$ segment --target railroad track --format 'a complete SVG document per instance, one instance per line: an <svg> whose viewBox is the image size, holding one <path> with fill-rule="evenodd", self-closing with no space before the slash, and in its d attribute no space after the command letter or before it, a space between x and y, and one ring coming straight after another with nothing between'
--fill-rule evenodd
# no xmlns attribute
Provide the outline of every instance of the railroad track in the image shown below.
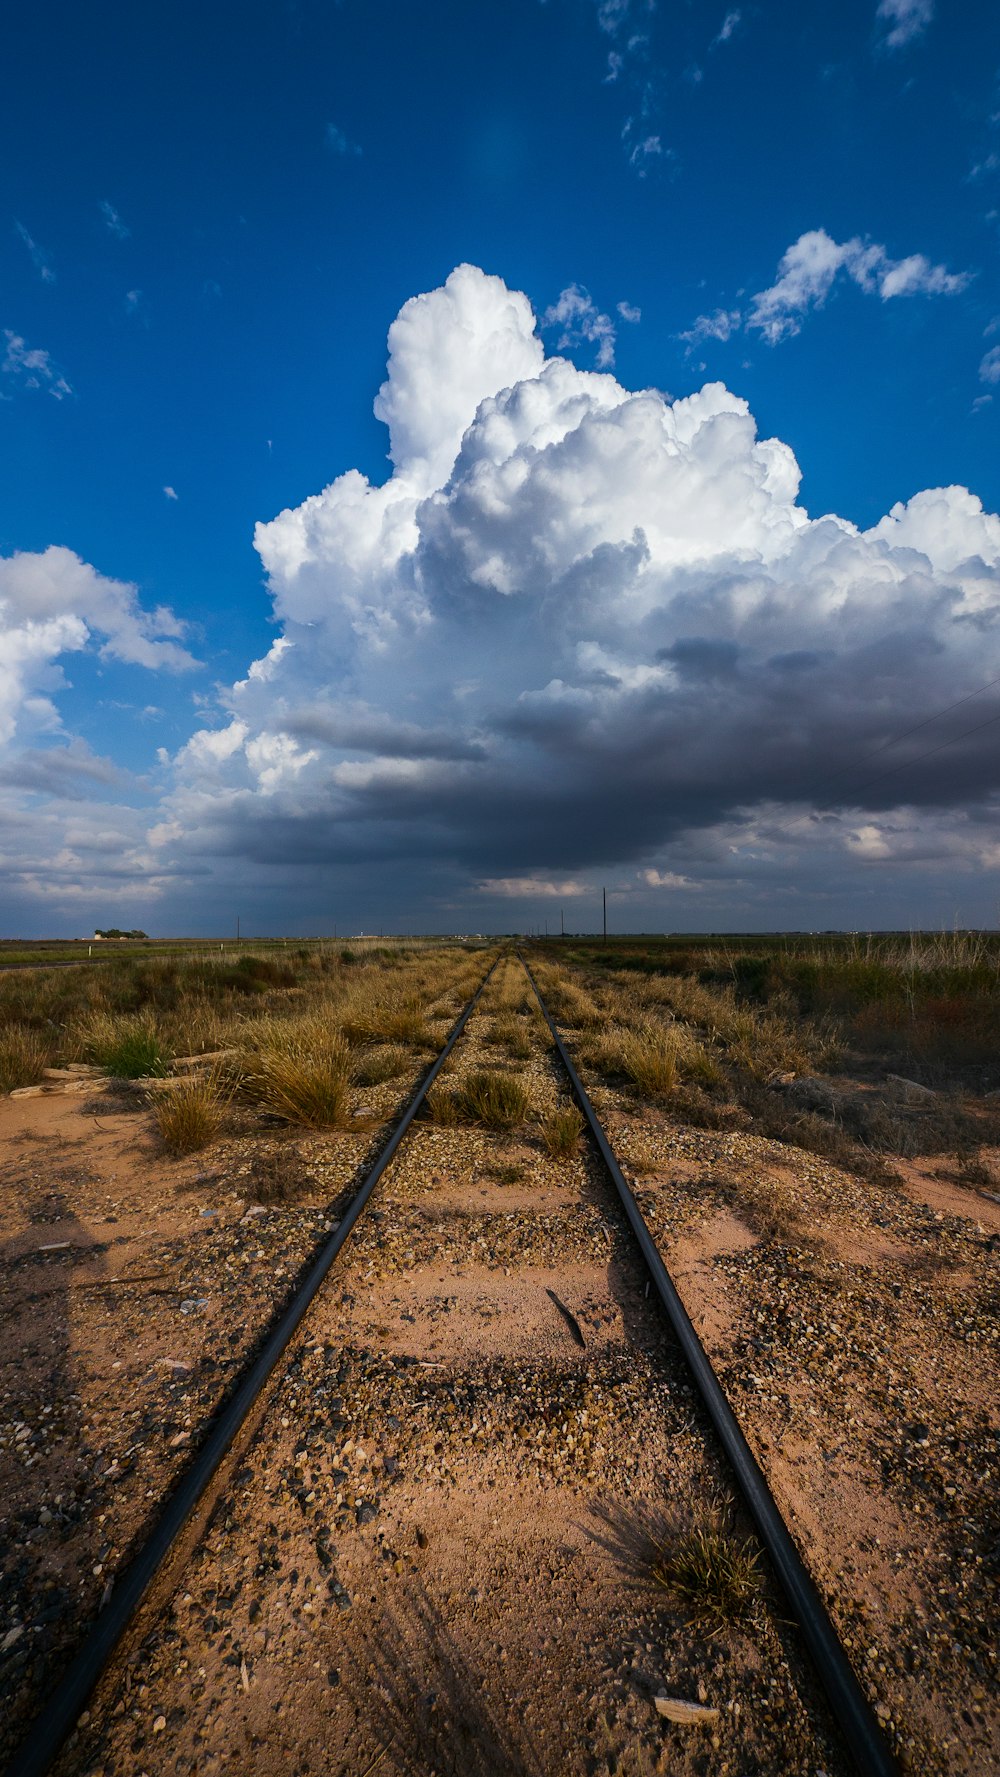
<svg viewBox="0 0 1000 1777"><path fill-rule="evenodd" d="M283 1712L282 1689L267 1679L269 1648L278 1673L321 1645L326 1682L352 1700L356 1726L343 1728L342 1771L375 1770L394 1746L408 1769L558 1771L572 1767L530 1719L536 1703L523 1677L539 1661L538 1698L586 1683L594 1646L608 1635L607 1590L575 1586L570 1554L559 1567L586 1492L631 1461L630 1492L643 1500L665 1469L679 1492L725 1474L720 1447L811 1659L853 1770L881 1777L898 1770L888 1744L683 1307L528 966L520 959L553 1042L559 1067L535 1053L531 1065L543 1098L565 1100L565 1081L585 1116L593 1146L574 1168L576 1191L531 1164L497 1162L498 1137L421 1120L401 1156L402 1142L466 1030L498 965L490 967L345 1214L211 1424L196 1454L8 1769L8 1777L39 1777L52 1768L109 1665L125 1690L114 1712L136 1723L137 1769L157 1753L140 1750L147 1736L176 1729L196 1768L200 1735L168 1716L172 1659L174 1690L205 1639L217 1638L208 1685L225 1662L236 1690L220 1710L232 1735L241 1710L262 1726L261 1704ZM562 1647L555 1676L540 1677L547 1635L533 1652L510 1582L536 1583L531 1502L542 1526L555 1490L562 1504L536 1540L552 1559L548 1607L576 1612L582 1646ZM471 1637L502 1633L516 1656L505 1718L488 1709L464 1651ZM603 1502L589 1543L640 1574L651 1522L647 1509L623 1512ZM425 1525L435 1512L472 1554L466 1566L486 1581L456 1595L454 1559ZM180 1591L191 1555L208 1574L209 1613L179 1629L184 1598L197 1610L197 1591ZM382 1740L373 1744L351 1663L383 1699ZM291 1629L268 1576L285 1572L307 1591ZM794 1690L810 1683L778 1631L768 1657ZM365 1445L405 1426L403 1457L382 1456L377 1487ZM299 1707L299 1730L315 1745L320 1675ZM323 1286L351 1236L338 1303ZM217 1617L221 1598L246 1617L230 1630ZM398 1154L391 1184L371 1209L372 1192ZM587 1743L601 1756L601 1715L595 1711ZM493 1059L481 1040L466 1033L474 1058ZM630 1621L616 1600L610 1638ZM367 1590L372 1628L364 1630L359 1590ZM533 1212L527 1267L518 1246ZM252 1440L257 1464L234 1472ZM338 1645L347 1650L342 1668L324 1665ZM803 1733L816 1730L816 1708L808 1703ZM146 1696L165 1699L150 1722ZM443 1227L461 1230L450 1251Z"/></svg>

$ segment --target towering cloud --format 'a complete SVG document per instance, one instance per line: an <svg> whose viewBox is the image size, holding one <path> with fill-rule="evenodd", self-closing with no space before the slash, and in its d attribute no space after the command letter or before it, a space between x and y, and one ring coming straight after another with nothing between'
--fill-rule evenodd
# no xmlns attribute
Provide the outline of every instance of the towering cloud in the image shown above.
<svg viewBox="0 0 1000 1777"><path fill-rule="evenodd" d="M717 383L676 401L544 355L527 298L470 265L458 267L442 288L407 302L389 333L390 363L375 409L389 427L393 474L379 487L353 469L255 532L281 634L226 697L222 722L195 735L176 759L176 786L152 835L161 859L252 858L281 876L300 862L406 863L410 879L453 896L475 884L573 882L597 863L671 892L704 874L799 858L804 880L819 851L848 872L904 858L983 857L993 839L985 816L998 779L991 730L957 742L917 769L895 770L950 731L934 729L870 760L888 738L995 677L1000 606L1000 523L961 487L921 492L865 533L833 514L812 520L798 502L799 468L789 447L758 435L746 402ZM980 720L1000 711L988 698L975 707Z"/></svg>

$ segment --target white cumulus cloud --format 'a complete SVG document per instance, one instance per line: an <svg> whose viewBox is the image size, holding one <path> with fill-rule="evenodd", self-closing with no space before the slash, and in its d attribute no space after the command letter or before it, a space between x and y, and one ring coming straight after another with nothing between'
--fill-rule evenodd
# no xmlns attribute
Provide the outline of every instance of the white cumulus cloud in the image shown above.
<svg viewBox="0 0 1000 1777"><path fill-rule="evenodd" d="M952 843L957 869L975 872L993 839L1000 779L992 733L965 735L924 763L921 750L952 732L933 728L895 747L894 735L1000 675L1000 520L959 486L919 491L866 531L833 514L812 518L799 501L799 465L786 443L759 435L746 401L717 381L676 400L544 353L528 298L468 264L403 308L389 331L389 368L375 407L389 428L393 471L380 487L352 469L255 530L280 632L174 760L174 780L148 841L161 869L263 874L278 892L305 863L405 884L406 896L484 892L518 896L592 892L609 867L629 867L632 892L711 895L711 881L754 884L772 924L774 885L794 873L822 899L883 857L868 827L888 831L884 811L909 806L924 837L892 850L912 870L942 869ZM888 742L878 787L865 759ZM1000 710L995 691L976 706L986 719Z"/></svg>
<svg viewBox="0 0 1000 1777"><path fill-rule="evenodd" d="M748 329L759 330L771 344L800 331L802 316L810 309L823 306L838 276L843 273L865 292L879 295L883 301L905 295L954 295L970 283L969 273L951 273L943 266L933 264L921 253L894 262L883 245L866 242L857 237L839 244L823 228L805 232L785 252L779 264L775 283L755 296L745 322Z"/></svg>
<svg viewBox="0 0 1000 1777"><path fill-rule="evenodd" d="M94 644L99 655L153 669L184 670L197 664L179 642L182 626L170 611L161 608L149 614L140 606L135 586L107 578L67 548L53 546L40 553L20 552L0 560L0 741L9 741L23 725L53 729L60 723L51 694L63 684L59 659Z"/></svg>

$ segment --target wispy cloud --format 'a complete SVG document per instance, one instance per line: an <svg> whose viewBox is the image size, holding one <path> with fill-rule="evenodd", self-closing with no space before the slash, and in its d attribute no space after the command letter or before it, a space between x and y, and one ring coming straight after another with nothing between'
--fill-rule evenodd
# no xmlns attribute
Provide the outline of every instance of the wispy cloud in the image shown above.
<svg viewBox="0 0 1000 1777"><path fill-rule="evenodd" d="M15 221L15 230L25 246L41 280L46 283L54 283L56 278L47 254L33 238L21 222Z"/></svg>
<svg viewBox="0 0 1000 1777"><path fill-rule="evenodd" d="M143 292L137 288L126 292L124 304L126 314L131 317L137 317L144 314L143 299Z"/></svg>
<svg viewBox="0 0 1000 1777"><path fill-rule="evenodd" d="M172 485L165 484L163 488L163 492L166 498L170 501L177 501L179 497Z"/></svg>
<svg viewBox="0 0 1000 1777"><path fill-rule="evenodd" d="M665 151L660 134L652 132L643 134L643 121L630 116L623 127L621 137L627 151L629 164L642 178L648 175L649 169L664 157Z"/></svg>
<svg viewBox="0 0 1000 1777"><path fill-rule="evenodd" d="M623 300L617 303L616 310L622 320L630 324L638 324L641 320L641 309L637 306Z"/></svg>
<svg viewBox="0 0 1000 1777"><path fill-rule="evenodd" d="M0 364L0 374L9 377L15 385L32 390L44 390L59 402L73 393L71 385L54 363L49 352L40 348L29 347L24 338L6 328L3 334L6 345L5 355Z"/></svg>
<svg viewBox="0 0 1000 1777"><path fill-rule="evenodd" d="M325 138L327 147L331 153L344 157L360 156L362 152L361 148L349 138L343 129L333 122L329 122L326 127Z"/></svg>
<svg viewBox="0 0 1000 1777"><path fill-rule="evenodd" d="M989 385L1000 384L1000 346L996 346L987 351L979 364L979 377L982 382Z"/></svg>
<svg viewBox="0 0 1000 1777"><path fill-rule="evenodd" d="M115 238L122 240L129 238L130 231L115 206L107 200L101 200L98 206L106 227Z"/></svg>
<svg viewBox="0 0 1000 1777"><path fill-rule="evenodd" d="M613 367L616 338L616 329L610 316L599 311L588 291L581 286L574 283L562 291L556 302L547 309L541 319L542 330L561 329L557 344L557 350L570 349L586 342L597 346L596 366L600 371ZM639 319L638 312L622 318Z"/></svg>
<svg viewBox="0 0 1000 1777"><path fill-rule="evenodd" d="M726 310L718 307L712 315L699 315L690 328L677 336L687 344L690 352L705 340L710 338L725 342L741 327L742 315L739 309Z"/></svg>
<svg viewBox="0 0 1000 1777"><path fill-rule="evenodd" d="M899 49L922 36L931 23L934 13L934 0L879 0L876 15L877 24L883 28L880 42L889 50Z"/></svg>

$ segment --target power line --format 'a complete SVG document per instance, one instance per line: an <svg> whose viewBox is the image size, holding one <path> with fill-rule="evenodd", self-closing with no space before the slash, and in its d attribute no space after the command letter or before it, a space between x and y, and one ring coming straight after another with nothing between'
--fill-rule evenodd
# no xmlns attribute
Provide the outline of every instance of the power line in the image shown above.
<svg viewBox="0 0 1000 1777"><path fill-rule="evenodd" d="M953 736L921 754L892 767L859 785L855 786L851 794L856 795L889 776L919 764L955 743L1000 722L1000 711L993 716L967 730ZM829 801L821 806L832 806Z"/></svg>
<svg viewBox="0 0 1000 1777"><path fill-rule="evenodd" d="M855 768L905 738L940 719L940 718L1000 684L1000 676L979 688L910 727L891 735L877 746L854 761Z"/></svg>

